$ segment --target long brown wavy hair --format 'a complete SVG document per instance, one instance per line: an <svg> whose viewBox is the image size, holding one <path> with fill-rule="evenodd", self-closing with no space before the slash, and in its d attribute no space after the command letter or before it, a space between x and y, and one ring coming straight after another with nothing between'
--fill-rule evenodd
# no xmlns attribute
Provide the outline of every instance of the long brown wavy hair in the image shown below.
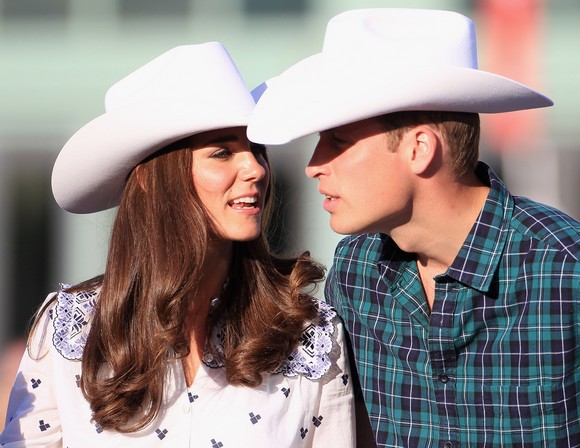
<svg viewBox="0 0 580 448"><path fill-rule="evenodd" d="M216 232L195 191L192 180L192 152L186 139L168 147L142 162L128 178L112 230L105 274L71 287L68 292L96 288L100 290L82 360L81 390L90 404L94 421L104 428L124 432L134 432L147 426L158 414L163 403L163 391L169 365L188 355L190 349L185 319L204 275L202 269L204 257ZM306 292L324 278L324 269L306 253L294 258L283 258L272 255L263 231L257 239L247 242L235 242L228 284L215 314L225 325L224 351L226 376L230 384L254 387L262 383L263 376L276 370L298 343L305 321L315 318L318 307ZM269 191L266 198L267 210L271 210L273 194ZM261 229L266 229L270 213L265 211ZM216 322L209 319L208 334Z"/></svg>

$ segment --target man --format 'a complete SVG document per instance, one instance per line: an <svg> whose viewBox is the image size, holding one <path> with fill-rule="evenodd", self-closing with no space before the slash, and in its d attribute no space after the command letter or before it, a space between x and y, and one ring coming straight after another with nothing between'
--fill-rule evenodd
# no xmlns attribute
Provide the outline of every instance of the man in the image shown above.
<svg viewBox="0 0 580 448"><path fill-rule="evenodd" d="M512 196L490 168L478 161L479 113L495 113L550 106L550 99L512 80L478 70L474 27L470 19L452 12L419 10L373 9L346 12L329 21L322 52L300 62L258 90L263 93L247 132L252 141L277 145L317 131L321 135L305 173L318 181L332 229L348 235L337 247L325 294L345 319L352 340L356 365L377 445L423 447L580 446L580 242L580 224L562 212L521 197Z"/></svg>

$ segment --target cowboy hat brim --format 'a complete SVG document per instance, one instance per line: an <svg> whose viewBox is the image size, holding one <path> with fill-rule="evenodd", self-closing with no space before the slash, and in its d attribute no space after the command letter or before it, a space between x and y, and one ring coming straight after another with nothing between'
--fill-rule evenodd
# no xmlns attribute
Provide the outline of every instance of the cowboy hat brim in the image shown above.
<svg viewBox="0 0 580 448"><path fill-rule="evenodd" d="M423 110L484 113L496 113L552 106L552 100L524 85L504 77L472 68L445 66L431 66L393 67L380 62L367 65L350 66L326 62L322 53L318 53L297 63L279 76L254 89L253 95L258 102L248 126L248 137L253 142L267 144L284 144L301 137L367 118L398 111Z"/></svg>

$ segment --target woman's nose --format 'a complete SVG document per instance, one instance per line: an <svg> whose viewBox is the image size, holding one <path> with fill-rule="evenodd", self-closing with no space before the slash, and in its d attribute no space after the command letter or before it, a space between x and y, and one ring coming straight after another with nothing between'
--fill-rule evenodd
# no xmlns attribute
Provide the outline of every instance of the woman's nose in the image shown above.
<svg viewBox="0 0 580 448"><path fill-rule="evenodd" d="M248 181L251 180L259 181L265 177L267 172L267 166L265 161L261 163L251 151L246 152L248 153L244 153L244 159L240 170L240 174L243 179Z"/></svg>

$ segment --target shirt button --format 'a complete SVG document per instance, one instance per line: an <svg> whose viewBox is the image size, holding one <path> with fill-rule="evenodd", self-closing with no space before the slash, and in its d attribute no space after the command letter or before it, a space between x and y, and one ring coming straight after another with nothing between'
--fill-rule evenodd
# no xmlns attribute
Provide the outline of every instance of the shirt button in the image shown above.
<svg viewBox="0 0 580 448"><path fill-rule="evenodd" d="M185 403L182 407L182 411L185 415L186 414L190 412L190 406L186 404Z"/></svg>
<svg viewBox="0 0 580 448"><path fill-rule="evenodd" d="M439 377L440 382L445 383L446 383L450 380L449 379L448 375L444 374L440 374ZM445 448L451 448L452 446L452 444L448 446L446 443ZM449 443L451 442L446 442Z"/></svg>
<svg viewBox="0 0 580 448"><path fill-rule="evenodd" d="M445 442L444 447L445 448L453 448L453 443L449 441L447 442Z"/></svg>

